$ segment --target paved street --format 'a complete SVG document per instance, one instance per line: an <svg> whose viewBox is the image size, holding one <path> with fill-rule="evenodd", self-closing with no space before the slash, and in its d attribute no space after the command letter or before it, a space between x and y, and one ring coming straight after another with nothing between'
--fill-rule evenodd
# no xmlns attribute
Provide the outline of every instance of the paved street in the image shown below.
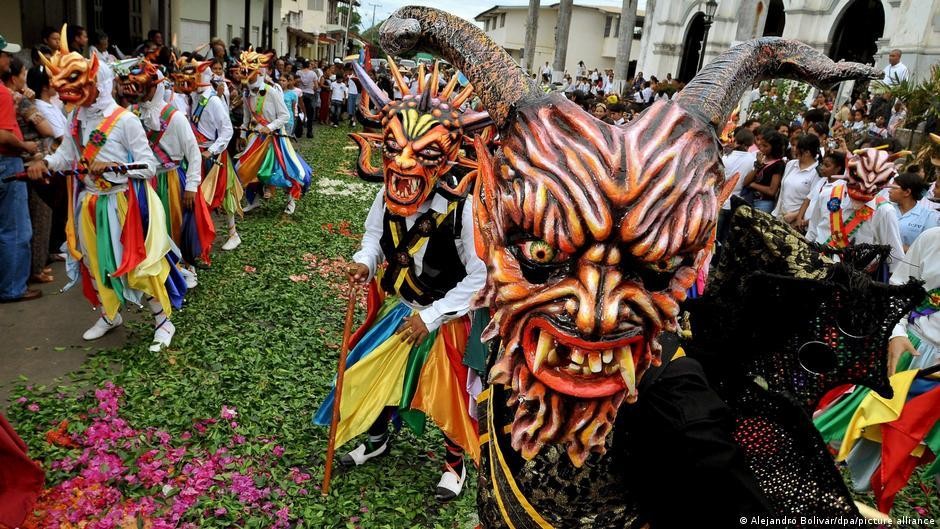
<svg viewBox="0 0 940 529"><path fill-rule="evenodd" d="M49 384L55 379L79 368L87 355L102 349L118 346L124 343L126 330L122 327L94 342L85 342L80 336L95 321L96 315L82 295L80 284L63 294L57 291L65 282L66 277L63 263L56 263L53 267L56 282L36 286L43 291L43 297L34 301L0 305L0 373L0 409L5 409L13 386L21 375L27 377L32 384ZM127 311L133 320L141 317L134 311Z"/></svg>

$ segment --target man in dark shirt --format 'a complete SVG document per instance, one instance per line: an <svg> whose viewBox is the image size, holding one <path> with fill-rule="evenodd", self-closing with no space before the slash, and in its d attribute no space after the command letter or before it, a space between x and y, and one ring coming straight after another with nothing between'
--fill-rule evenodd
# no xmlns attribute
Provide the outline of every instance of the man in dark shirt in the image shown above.
<svg viewBox="0 0 940 529"><path fill-rule="evenodd" d="M35 299L41 296L41 291L27 288L27 282L30 272L30 242L32 234L28 206L27 185L22 181L3 182L2 178L24 170L20 152L36 153L37 147L36 142L24 142L21 132L17 124L13 95L6 87L0 85L0 303ZM12 54L20 51L20 46L7 41L0 35L0 75L8 71Z"/></svg>

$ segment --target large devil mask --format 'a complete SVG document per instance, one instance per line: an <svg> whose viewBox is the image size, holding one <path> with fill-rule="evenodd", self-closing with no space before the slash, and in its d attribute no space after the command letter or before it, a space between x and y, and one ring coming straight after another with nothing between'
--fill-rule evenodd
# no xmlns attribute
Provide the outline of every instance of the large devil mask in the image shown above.
<svg viewBox="0 0 940 529"><path fill-rule="evenodd" d="M263 68L267 67L271 59L271 55L258 53L252 49L241 51L237 65L241 82L244 88L254 84L263 71Z"/></svg>
<svg viewBox="0 0 940 529"><path fill-rule="evenodd" d="M476 169L477 162L459 154L465 135L492 124L486 112L464 111L462 107L472 94L474 88L469 84L457 93L457 75L453 75L447 85L441 90L439 84L439 65L435 64L430 75L425 75L424 65L419 66L417 94L411 94L394 61L389 60L390 71L404 96L400 101L390 100L357 63L352 66L363 85L365 94L360 101L359 116L364 123L381 126L381 133L356 133L349 135L360 145L360 154L357 166L360 177L370 181L385 181L385 205L394 214L404 216L415 214L422 203L436 190L455 195L463 194L473 177L461 179L459 183L443 181L454 165ZM383 154L381 171L371 166L372 145L381 145ZM377 112L370 111L370 100L379 108Z"/></svg>
<svg viewBox="0 0 940 529"><path fill-rule="evenodd" d="M911 154L909 151L901 151L893 154L880 149L868 148L854 152L849 157L846 164L846 192L853 199L862 202L867 202L875 198L876 194L888 184L898 173L894 161Z"/></svg>
<svg viewBox="0 0 940 529"><path fill-rule="evenodd" d="M157 85L161 80L156 66L147 59L134 58L117 62L113 66L114 73L118 79L118 88L121 96L133 103L137 103L151 99Z"/></svg>
<svg viewBox="0 0 940 529"><path fill-rule="evenodd" d="M198 61L191 58L181 57L177 63L177 70L171 76L174 83L174 91L187 94L197 91L199 87L209 86L209 78L211 78L211 72L209 69L212 61Z"/></svg>
<svg viewBox="0 0 940 529"><path fill-rule="evenodd" d="M65 37L67 29L67 24L62 24L60 46L50 58L39 52L40 59L48 71L50 78L50 85L58 94L63 103L79 106L90 106L98 96L97 82L96 78L99 66L98 57L94 53L90 60L86 59L79 53L69 51Z"/></svg>
<svg viewBox="0 0 940 529"><path fill-rule="evenodd" d="M381 28L382 47L392 55L413 49L438 52L467 75L500 132L501 144L491 161L485 149L477 149L481 167L474 200L479 251L489 270L484 300L494 318L484 337L499 337L500 350L488 382L507 386L513 417L511 445L529 460L547 443L563 444L573 464L580 467L591 453L602 453L620 404L638 399L637 383L649 367L661 363L660 333L675 329L679 307L707 256L720 205L733 188L734 181L725 179L716 132L747 87L760 78L785 77L811 81L826 86L846 78L878 77L877 70L857 63L835 63L803 43L773 38L754 40L729 50L703 69L672 102L658 102L623 129L600 122L560 94L543 94L506 53L489 40L479 28L436 9L406 6L392 15Z"/></svg>

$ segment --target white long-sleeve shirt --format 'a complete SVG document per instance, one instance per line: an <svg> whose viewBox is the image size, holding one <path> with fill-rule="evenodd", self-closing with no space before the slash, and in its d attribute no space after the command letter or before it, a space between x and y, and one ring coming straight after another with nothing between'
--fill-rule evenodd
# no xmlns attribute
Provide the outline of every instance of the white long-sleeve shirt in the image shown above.
<svg viewBox="0 0 940 529"><path fill-rule="evenodd" d="M733 195L739 196L746 176L753 168L756 158L756 154L748 151L734 150L722 157L726 180L737 174L738 178L733 191ZM730 210L730 198L722 205L722 209Z"/></svg>
<svg viewBox="0 0 940 529"><path fill-rule="evenodd" d="M202 160L198 143L187 118L185 112L177 111L170 118L166 130L162 135L159 142L159 147L175 162L179 163L183 158L187 164L186 174L185 191L196 191L201 181ZM159 107L158 112L164 107L162 99L156 103ZM148 103L141 104L144 113ZM149 128L146 120L144 120L145 129Z"/></svg>
<svg viewBox="0 0 940 529"><path fill-rule="evenodd" d="M41 99L36 98L34 102L36 107L53 129L53 136L57 138L63 138L68 132L68 123L64 114L60 108Z"/></svg>
<svg viewBox="0 0 940 529"><path fill-rule="evenodd" d="M860 225L850 241L851 245L864 243L886 245L891 247L889 266L892 273L904 259L905 254L902 243L896 210L889 202L879 206L874 199L865 204L852 200L844 190L841 201L843 223L847 223L856 211L866 204L874 210L871 218ZM808 241L825 244L831 236L830 213L827 207L830 199L833 187L841 184L837 183L823 184L810 217L806 237Z"/></svg>
<svg viewBox="0 0 940 529"><path fill-rule="evenodd" d="M108 181L117 185L126 184L128 178L148 179L153 177L158 163L150 149L144 129L139 119L132 112L126 111L116 122L108 135L107 140L98 153L95 162L107 162L115 164L146 164L146 169L130 171L126 174L114 173L106 173L102 176ZM44 157L51 171L71 169L81 157L79 148L71 137L66 137L55 152ZM119 108L115 101L105 107L103 112L87 109L81 115L85 120L79 120L79 132L83 144L87 144L90 135L106 117ZM108 191L97 188L94 177L86 174L83 179L87 187L94 192ZM77 109L72 112L77 112L83 109Z"/></svg>
<svg viewBox="0 0 940 529"><path fill-rule="evenodd" d="M467 201L463 205L462 218L461 237L456 249L467 275L440 299L425 307L413 305L430 332L447 321L461 316L469 312L471 299L484 285L487 273L485 265L476 254L474 241L473 218L471 202ZM353 257L353 261L369 267L370 279L374 276L376 269L385 259L380 243L383 231L383 220L385 212L385 191L384 186L377 194L367 217L361 248ZM410 230L418 218L430 209L440 213L447 212L448 200L435 194L432 199L424 202L419 208L417 213L406 217L406 228ZM415 274L421 274L426 248L426 244L414 254Z"/></svg>
<svg viewBox="0 0 940 529"><path fill-rule="evenodd" d="M261 115L268 121L267 128L273 131L278 131L282 129L290 119L290 115L283 98L283 94L267 84L264 88L266 89L264 99L261 110ZM252 117L252 112L261 96L260 91L256 93L249 93L243 100L244 109L243 128L247 129L250 128ZM254 130L258 130L262 125L259 123L255 123Z"/></svg>
<svg viewBox="0 0 940 529"><path fill-rule="evenodd" d="M206 145L201 145L202 148L207 148L213 155L217 155L226 149L233 134L233 129L230 116L223 100L217 96L211 87L201 87L199 91L189 95L189 113L190 120L201 99L206 96L208 100L201 114L197 129L210 143Z"/></svg>
<svg viewBox="0 0 940 529"><path fill-rule="evenodd" d="M905 284L911 276L925 282L924 289L929 291L940 287L940 227L927 229L916 239L909 249L904 261L895 269L890 279L890 284ZM913 322L909 322L906 314L895 327L891 337L905 336L909 326L914 328L918 334L928 341L935 347L940 347L940 312L918 318Z"/></svg>

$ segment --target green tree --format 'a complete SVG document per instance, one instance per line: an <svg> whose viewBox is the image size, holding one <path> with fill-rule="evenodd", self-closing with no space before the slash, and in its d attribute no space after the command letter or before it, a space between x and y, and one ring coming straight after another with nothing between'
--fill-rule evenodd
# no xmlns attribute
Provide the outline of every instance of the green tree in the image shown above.
<svg viewBox="0 0 940 529"><path fill-rule="evenodd" d="M361 16L354 8L349 23L349 32L354 33L358 35L361 31ZM349 8L346 6L337 7L338 18L338 22L345 27L346 13Z"/></svg>

